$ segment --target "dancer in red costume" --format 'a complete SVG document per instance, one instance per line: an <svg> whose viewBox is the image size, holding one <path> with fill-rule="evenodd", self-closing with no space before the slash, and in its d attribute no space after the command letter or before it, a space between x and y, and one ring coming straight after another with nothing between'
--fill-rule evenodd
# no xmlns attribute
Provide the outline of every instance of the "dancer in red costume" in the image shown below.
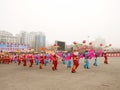
<svg viewBox="0 0 120 90"><path fill-rule="evenodd" d="M71 71L73 73L75 73L77 68L78 68L79 64L78 57L78 53L75 49L72 55L73 65Z"/></svg>
<svg viewBox="0 0 120 90"><path fill-rule="evenodd" d="M0 65L2 61L2 55L0 53Z"/></svg>
<svg viewBox="0 0 120 90"><path fill-rule="evenodd" d="M23 66L26 66L27 64L26 59L26 55L24 53L22 58L23 64Z"/></svg>
<svg viewBox="0 0 120 90"><path fill-rule="evenodd" d="M0 64L2 64L2 59L3 55L1 53L0 55Z"/></svg>
<svg viewBox="0 0 120 90"><path fill-rule="evenodd" d="M4 58L4 59L3 63L6 64L7 64L7 55L5 53Z"/></svg>
<svg viewBox="0 0 120 90"><path fill-rule="evenodd" d="M55 70L57 70L58 58L56 54L54 53L52 57L53 61L52 59L52 68L53 72Z"/></svg>
<svg viewBox="0 0 120 90"><path fill-rule="evenodd" d="M17 57L18 65L22 64L21 63L21 60L20 55L19 53Z"/></svg>
<svg viewBox="0 0 120 90"><path fill-rule="evenodd" d="M108 59L106 49L103 54L104 58L104 63L107 64L108 64Z"/></svg>
<svg viewBox="0 0 120 90"><path fill-rule="evenodd" d="M6 59L6 63L9 64L10 62L10 56L11 55L7 54Z"/></svg>
<svg viewBox="0 0 120 90"><path fill-rule="evenodd" d="M32 54L30 56L30 63L29 67L32 67L34 58Z"/></svg>
<svg viewBox="0 0 120 90"><path fill-rule="evenodd" d="M1 57L1 63L4 64L4 53Z"/></svg>
<svg viewBox="0 0 120 90"><path fill-rule="evenodd" d="M41 52L40 59L40 64L39 68L42 69L43 67L44 61L46 57L45 56L44 52Z"/></svg>

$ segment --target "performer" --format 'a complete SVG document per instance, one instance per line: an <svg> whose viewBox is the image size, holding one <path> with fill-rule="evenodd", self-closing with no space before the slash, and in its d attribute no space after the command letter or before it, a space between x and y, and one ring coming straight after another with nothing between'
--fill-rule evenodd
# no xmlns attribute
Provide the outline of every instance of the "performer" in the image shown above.
<svg viewBox="0 0 120 90"><path fill-rule="evenodd" d="M2 62L2 54L0 52L0 65Z"/></svg>
<svg viewBox="0 0 120 90"><path fill-rule="evenodd" d="M7 62L7 57L5 53L3 59L3 64L6 64Z"/></svg>
<svg viewBox="0 0 120 90"><path fill-rule="evenodd" d="M14 54L14 62L17 63L17 56L18 55Z"/></svg>
<svg viewBox="0 0 120 90"><path fill-rule="evenodd" d="M71 68L71 54L72 53L68 52L67 57L68 61L67 66L67 68Z"/></svg>
<svg viewBox="0 0 120 90"><path fill-rule="evenodd" d="M58 60L58 58L56 54L54 53L52 57L52 69L53 71L57 70Z"/></svg>
<svg viewBox="0 0 120 90"><path fill-rule="evenodd" d="M106 50L105 49L103 54L104 58L104 63L107 64L108 64L108 59Z"/></svg>
<svg viewBox="0 0 120 90"><path fill-rule="evenodd" d="M86 50L84 54L85 62L84 67L85 69L89 69L89 63L88 58L89 60L88 50Z"/></svg>
<svg viewBox="0 0 120 90"><path fill-rule="evenodd" d="M23 66L27 66L26 58L26 54L23 54L22 60L23 62Z"/></svg>
<svg viewBox="0 0 120 90"><path fill-rule="evenodd" d="M44 66L48 65L46 64L49 63L48 60L49 57L47 56L49 56L48 53L45 53L45 57L46 57L44 61Z"/></svg>
<svg viewBox="0 0 120 90"><path fill-rule="evenodd" d="M37 53L35 56L34 54L35 64L38 65L39 64L38 55Z"/></svg>
<svg viewBox="0 0 120 90"><path fill-rule="evenodd" d="M19 53L17 57L18 65L22 64L21 63L21 60L20 55Z"/></svg>
<svg viewBox="0 0 120 90"><path fill-rule="evenodd" d="M3 54L2 57L2 64L6 63L5 62L5 54Z"/></svg>
<svg viewBox="0 0 120 90"><path fill-rule="evenodd" d="M29 61L30 59L30 63L29 67L32 67L34 59L33 55L31 54L30 53L30 57Z"/></svg>
<svg viewBox="0 0 120 90"><path fill-rule="evenodd" d="M66 57L66 53L64 52L62 56L62 61L64 65L66 64L65 57Z"/></svg>
<svg viewBox="0 0 120 90"><path fill-rule="evenodd" d="M94 61L93 65L96 66L98 66L97 61L98 55L95 51L94 56Z"/></svg>
<svg viewBox="0 0 120 90"><path fill-rule="evenodd" d="M80 65L80 60L85 57L84 56L82 53L79 53L79 63Z"/></svg>
<svg viewBox="0 0 120 90"><path fill-rule="evenodd" d="M43 67L44 62L45 58L44 52L42 52L40 56L40 64L39 68L42 69Z"/></svg>
<svg viewBox="0 0 120 90"><path fill-rule="evenodd" d="M6 63L9 64L10 62L10 55L8 53L6 56Z"/></svg>
<svg viewBox="0 0 120 90"><path fill-rule="evenodd" d="M75 49L72 55L73 65L71 71L73 73L75 73L77 68L78 68L79 64L78 59L78 53Z"/></svg>

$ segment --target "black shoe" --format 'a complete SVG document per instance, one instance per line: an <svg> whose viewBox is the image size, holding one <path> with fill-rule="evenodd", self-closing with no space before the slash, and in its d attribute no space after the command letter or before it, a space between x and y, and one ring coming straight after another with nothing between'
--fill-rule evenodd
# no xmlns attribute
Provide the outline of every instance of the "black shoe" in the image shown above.
<svg viewBox="0 0 120 90"><path fill-rule="evenodd" d="M76 71L72 71L72 73L76 73Z"/></svg>
<svg viewBox="0 0 120 90"><path fill-rule="evenodd" d="M90 69L88 66L87 69Z"/></svg>

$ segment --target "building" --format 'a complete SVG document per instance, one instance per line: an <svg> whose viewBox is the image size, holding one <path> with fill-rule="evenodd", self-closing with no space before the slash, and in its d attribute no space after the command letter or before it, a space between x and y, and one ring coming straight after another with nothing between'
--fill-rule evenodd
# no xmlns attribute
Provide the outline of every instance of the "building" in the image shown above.
<svg viewBox="0 0 120 90"><path fill-rule="evenodd" d="M20 39L21 43L21 44L25 44L29 45L29 48L32 48L38 50L39 47L45 47L46 45L46 37L44 33L42 32L30 32L30 33L23 31L22 30L20 34L21 40Z"/></svg>
<svg viewBox="0 0 120 90"><path fill-rule="evenodd" d="M28 38L29 36L27 32L23 31L21 31L20 34L20 44L28 44Z"/></svg>
<svg viewBox="0 0 120 90"><path fill-rule="evenodd" d="M46 37L44 33L40 32L38 32L35 37L35 47L37 48L35 48L38 52L38 48L42 47L46 47Z"/></svg>
<svg viewBox="0 0 120 90"><path fill-rule="evenodd" d="M4 31L0 31L0 42L7 43L19 43L20 41L18 37L14 36L12 36L14 35L9 32L2 30Z"/></svg>
<svg viewBox="0 0 120 90"><path fill-rule="evenodd" d="M26 47L26 45L30 48L32 48L38 50L39 47L45 47L46 45L46 38L45 33L41 32L29 32L21 31L18 35L17 33L14 37L13 34L10 33L6 31L0 31L0 42L3 43L7 44L10 43L14 44L25 45Z"/></svg>
<svg viewBox="0 0 120 90"><path fill-rule="evenodd" d="M30 33L23 31L21 31L20 34L20 42L21 44L25 44L29 45L30 48L35 48L35 37L37 33L38 32L30 32Z"/></svg>
<svg viewBox="0 0 120 90"><path fill-rule="evenodd" d="M14 35L9 32L5 31L0 31L0 51L7 52L12 52L16 50L22 50L22 51L27 49L28 47L25 45L21 45L20 42L20 38L19 34L18 34L14 36L12 36Z"/></svg>

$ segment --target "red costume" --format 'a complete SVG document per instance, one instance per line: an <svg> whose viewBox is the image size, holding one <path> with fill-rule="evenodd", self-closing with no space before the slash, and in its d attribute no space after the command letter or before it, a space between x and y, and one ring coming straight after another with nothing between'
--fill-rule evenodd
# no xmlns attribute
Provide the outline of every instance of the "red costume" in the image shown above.
<svg viewBox="0 0 120 90"><path fill-rule="evenodd" d="M39 68L42 69L44 62L44 61L46 57L43 55L41 55L40 58L40 64Z"/></svg>
<svg viewBox="0 0 120 90"><path fill-rule="evenodd" d="M105 52L103 53L104 59L104 63L107 64L108 64L108 62L107 53Z"/></svg>
<svg viewBox="0 0 120 90"><path fill-rule="evenodd" d="M30 63L29 67L32 67L33 63L33 59L34 59L32 55L30 55Z"/></svg>
<svg viewBox="0 0 120 90"><path fill-rule="evenodd" d="M2 58L2 64L4 64L4 59L5 55L3 55Z"/></svg>
<svg viewBox="0 0 120 90"><path fill-rule="evenodd" d="M21 64L21 60L20 55L17 56L18 64L19 66Z"/></svg>
<svg viewBox="0 0 120 90"><path fill-rule="evenodd" d="M10 62L10 56L8 54L6 57L6 63L9 64Z"/></svg>
<svg viewBox="0 0 120 90"><path fill-rule="evenodd" d="M2 55L0 55L0 65L2 62Z"/></svg>
<svg viewBox="0 0 120 90"><path fill-rule="evenodd" d="M23 55L22 59L23 63L23 66L26 66L27 65L26 60L26 55Z"/></svg>
<svg viewBox="0 0 120 90"><path fill-rule="evenodd" d="M52 68L53 72L55 70L57 70L58 58L55 53L53 56L52 64Z"/></svg>
<svg viewBox="0 0 120 90"><path fill-rule="evenodd" d="M7 57L8 56L4 55L3 60L3 64L6 64L7 62Z"/></svg>
<svg viewBox="0 0 120 90"><path fill-rule="evenodd" d="M73 54L72 58L73 62L72 70L70 71L73 73L75 73L77 68L78 68L79 64L78 60L78 56L77 56Z"/></svg>

